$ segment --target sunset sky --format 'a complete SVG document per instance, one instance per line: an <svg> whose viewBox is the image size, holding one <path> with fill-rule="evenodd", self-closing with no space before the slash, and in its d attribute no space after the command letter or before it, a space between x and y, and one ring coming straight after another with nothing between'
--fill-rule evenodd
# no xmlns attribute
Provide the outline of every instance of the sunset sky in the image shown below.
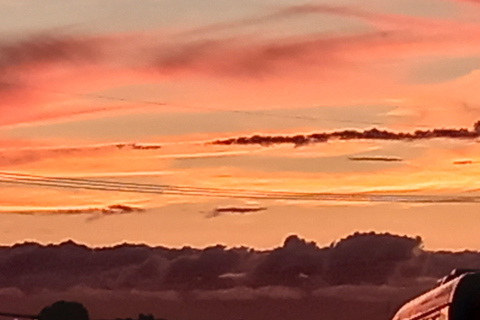
<svg viewBox="0 0 480 320"><path fill-rule="evenodd" d="M480 117L480 3L476 0L370 0L366 6L364 1L234 0L68 0L0 0L0 245L32 240L53 244L69 239L95 247L127 242L178 247L185 245L200 247L221 243L230 246L245 245L260 249L278 246L288 234L298 234L323 246L355 231L373 231L423 237L425 249L479 249L480 141L473 125ZM454 134L404 139L365 138L373 127L394 134L414 134L416 130L452 129ZM289 142L294 136L340 132L354 129L362 138L340 139L336 135L326 140L299 144ZM288 140L283 143L241 143L255 135Z"/></svg>

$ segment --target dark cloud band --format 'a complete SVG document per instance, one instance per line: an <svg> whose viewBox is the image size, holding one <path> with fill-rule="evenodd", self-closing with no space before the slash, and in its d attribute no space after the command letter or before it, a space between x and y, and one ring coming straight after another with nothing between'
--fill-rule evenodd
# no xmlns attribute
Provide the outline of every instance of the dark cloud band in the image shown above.
<svg viewBox="0 0 480 320"><path fill-rule="evenodd" d="M362 131L354 130L344 130L329 132L323 132L308 134L286 135L256 135L216 140L210 143L218 145L256 145L267 146L279 144L291 144L299 146L316 143L324 143L333 140L373 140L396 141L409 141L433 139L440 138L470 140L480 138L480 121L475 123L473 130L462 128L444 129L416 130L413 132L396 132L374 128Z"/></svg>
<svg viewBox="0 0 480 320"><path fill-rule="evenodd" d="M376 162L399 162L403 161L403 159L396 157L349 157L349 160L354 161Z"/></svg>
<svg viewBox="0 0 480 320"><path fill-rule="evenodd" d="M216 208L209 214L206 216L209 218L217 217L223 215L227 215L231 214L235 215L243 215L267 210L267 208L265 207L243 207L233 206L229 206L227 207L220 207Z"/></svg>

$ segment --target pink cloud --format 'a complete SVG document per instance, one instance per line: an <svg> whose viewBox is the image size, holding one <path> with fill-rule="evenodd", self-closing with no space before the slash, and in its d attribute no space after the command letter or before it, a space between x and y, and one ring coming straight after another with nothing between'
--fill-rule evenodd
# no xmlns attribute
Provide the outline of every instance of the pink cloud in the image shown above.
<svg viewBox="0 0 480 320"><path fill-rule="evenodd" d="M205 77L211 77L214 81L226 78L235 80L235 87L258 91L258 86L252 85L252 81L281 81L285 87L293 87L298 80L307 78L315 83L315 87L328 86L338 87L349 101L360 94L353 84L366 83L364 73L368 70L372 88L379 89L371 95L382 96L395 84L395 73L402 73L393 66L385 69L391 62L406 61L410 58L434 55L464 55L480 53L480 25L470 24L444 20L367 12L352 8L315 5L306 5L286 8L265 16L202 28L185 33L172 40L156 34L93 36L40 35L17 41L3 41L0 45L0 97L3 102L0 108L2 125L90 115L107 112L118 112L145 107L140 103L120 98L102 99L96 92L119 86L179 78L196 79L198 83ZM312 34L281 38L269 38L268 34L256 37L249 35L225 37L215 37L209 33L215 29L241 28L248 25L279 20L306 14L331 14L364 21L375 27L375 31L346 34ZM234 99L235 95L227 95L226 99ZM316 99L324 98L317 93ZM268 85L263 84L263 88L268 89ZM192 34L198 35L194 40Z"/></svg>

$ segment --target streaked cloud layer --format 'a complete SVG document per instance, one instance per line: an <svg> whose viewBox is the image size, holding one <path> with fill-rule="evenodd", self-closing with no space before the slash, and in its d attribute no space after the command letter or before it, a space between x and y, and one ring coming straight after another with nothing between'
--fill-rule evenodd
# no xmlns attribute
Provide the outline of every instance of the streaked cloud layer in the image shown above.
<svg viewBox="0 0 480 320"><path fill-rule="evenodd" d="M146 228L151 212L172 212L165 225L174 226L181 215L191 230L212 225L223 228L233 223L240 233L242 221L254 221L264 228L270 224L264 217L277 214L295 230L309 230L302 220L289 221L291 213L276 208L293 204L298 212L308 212L313 207L344 206L353 212L367 206L385 205L395 212L413 212L423 205L432 213L448 205L473 207L478 200L479 178L478 125L473 125L480 117L480 62L480 5L475 1L372 1L368 7L356 0L313 2L286 1L240 2L231 0L194 2L190 0L140 3L120 0L114 4L96 0L63 2L52 0L42 3L0 1L0 101L0 183L0 209L13 225L28 218L37 221L38 217L17 213L49 212L54 225L76 221L77 215L106 216L110 211L124 215L113 214L85 227L83 240L93 245L117 242L121 236L114 231L105 232L101 240L91 231L106 222L123 223L121 219L139 219ZM194 232L184 232L184 243L233 241L227 233L218 232L215 240ZM259 246L271 245L281 227L261 235L243 234ZM30 236L34 239L61 239L63 230L51 230L51 237L37 230ZM7 225L0 228L0 242L14 242ZM175 235L159 236L150 243L179 243ZM468 246L458 237L457 247ZM204 219L206 213L219 219ZM408 214L398 221L410 221Z"/></svg>

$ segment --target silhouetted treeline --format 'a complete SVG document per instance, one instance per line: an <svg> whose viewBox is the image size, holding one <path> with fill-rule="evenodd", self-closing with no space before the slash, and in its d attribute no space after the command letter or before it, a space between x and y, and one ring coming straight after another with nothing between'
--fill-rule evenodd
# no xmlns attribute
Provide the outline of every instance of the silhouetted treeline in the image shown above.
<svg viewBox="0 0 480 320"><path fill-rule="evenodd" d="M93 249L70 242L44 246L34 243L19 244L12 247L0 247L0 287L20 289L25 292L33 292L44 289L65 290L79 285L92 288L111 290L134 289L147 291L170 290L213 290L233 288L238 286L254 288L279 285L284 286L313 288L346 284L369 284L412 283L420 279L437 279L456 267L480 268L480 252L432 252L422 251L422 239L388 234L356 233L324 248L293 235L287 238L283 245L273 250L259 251L243 247L237 248L228 248L219 245L201 249L189 248L175 249L126 244L110 248Z"/></svg>

